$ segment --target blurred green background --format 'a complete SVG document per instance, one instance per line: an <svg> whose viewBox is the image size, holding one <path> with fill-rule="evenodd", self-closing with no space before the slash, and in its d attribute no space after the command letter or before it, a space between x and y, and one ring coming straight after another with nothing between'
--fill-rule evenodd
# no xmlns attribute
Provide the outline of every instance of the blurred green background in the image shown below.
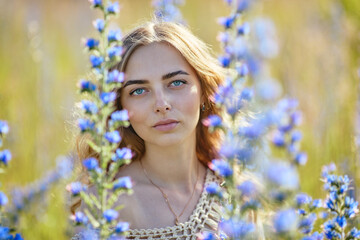
<svg viewBox="0 0 360 240"><path fill-rule="evenodd" d="M37 179L55 166L55 160L58 155L67 153L72 150L77 132L73 122L76 117L74 105L80 99L77 95L76 82L85 75L89 67L87 55L83 51L81 39L85 37L96 36L91 23L96 17L97 11L90 10L88 0L0 0L0 119L8 120L11 130L4 146L12 151L13 157L8 171L0 176L2 190L8 193L13 185L24 185ZM360 114L356 110L360 105L358 101L359 80L357 76L357 69L360 65L359 57L360 47L360 0L339 1L333 0L266 0L254 10L253 14L271 18L277 27L279 44L281 49L278 57L272 61L272 75L283 84L284 94L298 99L304 115L304 119L302 128L304 135L302 146L309 156L307 165L301 168L302 191L309 193L316 198L323 196L320 174L321 166L333 162L338 164L341 173L349 174L360 185L359 155L357 151L356 132L360 133ZM65 234L69 213L64 207L64 184L50 191L48 206L40 206L42 213L25 215L21 220L20 231L26 239L68 239ZM195 34L213 47L215 55L221 50L215 37L221 29L216 22L217 17L228 15L229 10L222 0L187 0L185 5L181 7L184 17ZM120 16L116 21L124 32L152 17L151 0L119 0L122 7Z"/></svg>

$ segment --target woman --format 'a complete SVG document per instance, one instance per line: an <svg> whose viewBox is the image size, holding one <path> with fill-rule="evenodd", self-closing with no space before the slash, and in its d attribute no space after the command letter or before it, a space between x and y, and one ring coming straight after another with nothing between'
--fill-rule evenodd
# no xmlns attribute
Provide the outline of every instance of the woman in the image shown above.
<svg viewBox="0 0 360 240"><path fill-rule="evenodd" d="M123 166L119 171L117 177L130 176L134 182L134 194L127 196L123 195L118 201L126 207L120 211L120 220L129 222L131 230L128 239L195 239L198 233L204 231L217 232L217 224L220 219L219 204L213 199L208 198L204 186L213 181L221 182L207 166L210 161L216 157L220 139L218 133L210 133L200 120L212 114L219 114L219 110L210 99L223 79L223 70L210 54L207 46L182 25L166 22L149 22L130 32L123 40L124 53L121 61L114 68L126 73L122 88L117 90L116 109L128 109L129 115L130 127L119 129L123 139L119 147L129 146L135 154L131 164ZM81 155L85 158L90 152L88 148L80 148Z"/></svg>

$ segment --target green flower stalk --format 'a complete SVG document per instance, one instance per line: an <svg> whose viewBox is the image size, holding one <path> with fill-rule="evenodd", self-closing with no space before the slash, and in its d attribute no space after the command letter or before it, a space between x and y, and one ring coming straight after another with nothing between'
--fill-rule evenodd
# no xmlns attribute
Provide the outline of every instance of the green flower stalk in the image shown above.
<svg viewBox="0 0 360 240"><path fill-rule="evenodd" d="M121 60L122 48L121 33L119 29L108 29L111 19L119 13L120 8L117 2L97 0L90 0L92 8L100 10L104 18L94 20L93 24L99 35L99 38L89 38L85 40L85 46L90 56L89 57L93 79L82 79L79 83L80 93L87 98L80 103L84 117L78 120L78 124L81 133L90 136L87 144L96 155L82 160L82 164L88 173L91 189L80 182L73 182L67 186L67 190L74 196L79 196L85 204L83 211L78 211L71 217L77 225L83 225L94 232L101 239L107 239L125 234L128 228L126 224L118 221L119 215L118 211L124 206L117 206L116 202L121 194L132 192L132 183L130 178L123 178L115 179L116 174L121 166L130 163L132 156L130 149L124 148L118 148L121 138L118 128L129 126L127 110L115 111L114 103L116 96L115 90L121 87L125 75L117 70L110 71L111 67Z"/></svg>

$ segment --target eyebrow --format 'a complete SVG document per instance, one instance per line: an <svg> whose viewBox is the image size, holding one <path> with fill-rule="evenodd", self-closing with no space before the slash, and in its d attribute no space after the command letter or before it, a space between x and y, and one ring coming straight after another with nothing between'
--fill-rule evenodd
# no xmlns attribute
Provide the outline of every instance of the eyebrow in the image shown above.
<svg viewBox="0 0 360 240"><path fill-rule="evenodd" d="M188 73L182 70L178 70L178 71L171 72L166 74L162 76L162 80L165 80L173 77L177 75L189 75ZM130 85L137 84L145 84L150 82L147 80L130 80L126 82L123 87L124 88Z"/></svg>

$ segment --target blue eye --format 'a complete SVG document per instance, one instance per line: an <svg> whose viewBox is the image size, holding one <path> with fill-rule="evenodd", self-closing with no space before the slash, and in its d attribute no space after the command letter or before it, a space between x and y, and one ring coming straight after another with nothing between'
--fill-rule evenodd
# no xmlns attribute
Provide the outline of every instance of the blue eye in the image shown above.
<svg viewBox="0 0 360 240"><path fill-rule="evenodd" d="M131 92L130 91L130 95L142 95L140 94L144 93L145 90L141 88L137 88L139 89L136 89Z"/></svg>
<svg viewBox="0 0 360 240"><path fill-rule="evenodd" d="M180 85L187 83L185 81L181 80L176 80L171 83L173 86L182 86Z"/></svg>

